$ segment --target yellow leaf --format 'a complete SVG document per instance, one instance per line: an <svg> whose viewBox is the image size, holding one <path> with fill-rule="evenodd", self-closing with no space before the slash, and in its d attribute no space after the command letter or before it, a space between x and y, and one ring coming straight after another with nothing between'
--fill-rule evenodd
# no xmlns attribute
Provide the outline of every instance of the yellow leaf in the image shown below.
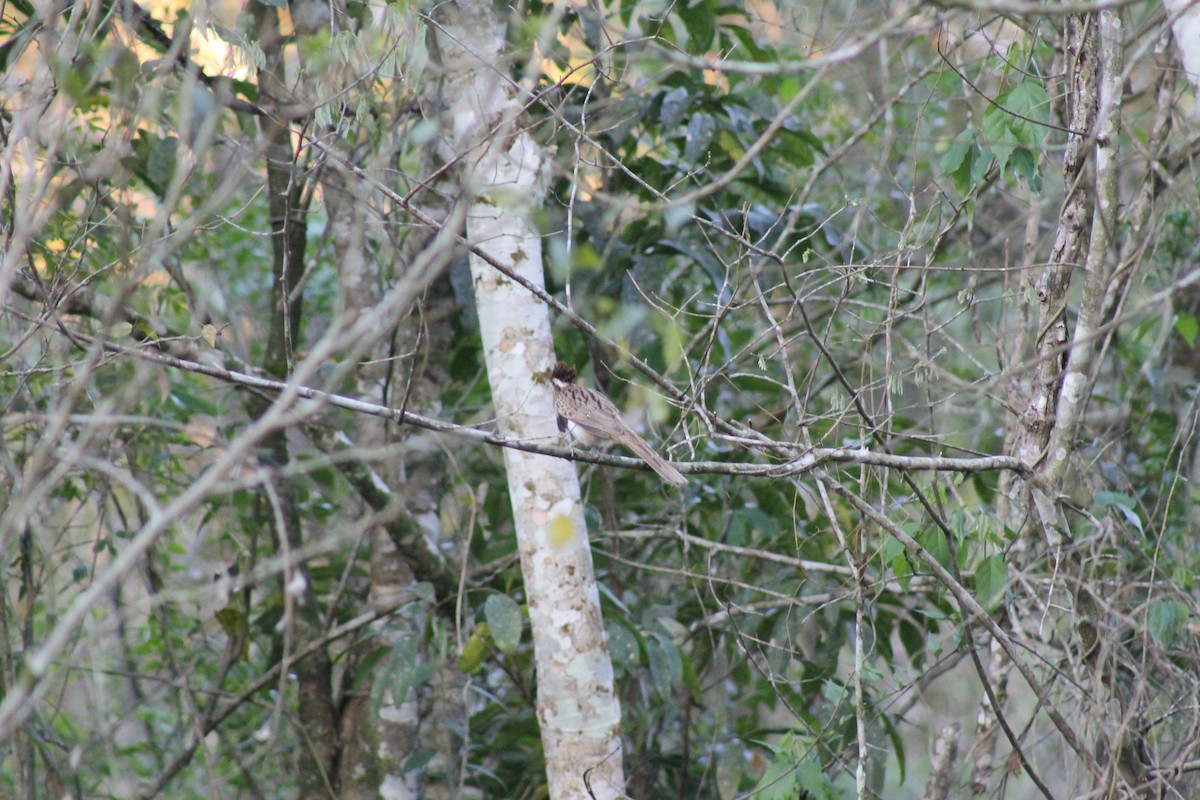
<svg viewBox="0 0 1200 800"><path fill-rule="evenodd" d="M491 638L489 626L485 623L479 623L464 646L458 661L459 668L462 672L470 674L478 669L491 649L490 642Z"/></svg>
<svg viewBox="0 0 1200 800"><path fill-rule="evenodd" d="M575 527L571 520L566 516L559 516L552 519L549 526L547 536L549 542L552 546L559 547L563 547L571 543L574 539L576 534Z"/></svg>
<svg viewBox="0 0 1200 800"><path fill-rule="evenodd" d="M248 654L249 635L245 616L240 609L230 605L217 611L215 615L224 632L231 638L228 644L231 649L240 642L240 647L235 657L240 660L246 658Z"/></svg>

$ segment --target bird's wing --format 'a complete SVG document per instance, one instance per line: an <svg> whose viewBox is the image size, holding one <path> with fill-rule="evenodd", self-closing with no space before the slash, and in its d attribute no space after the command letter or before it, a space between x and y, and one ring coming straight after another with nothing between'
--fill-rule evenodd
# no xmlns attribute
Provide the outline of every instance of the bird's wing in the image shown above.
<svg viewBox="0 0 1200 800"><path fill-rule="evenodd" d="M580 391L573 396L574 402L570 419L593 435L611 439L623 433L628 429L615 405L602 395L593 391Z"/></svg>

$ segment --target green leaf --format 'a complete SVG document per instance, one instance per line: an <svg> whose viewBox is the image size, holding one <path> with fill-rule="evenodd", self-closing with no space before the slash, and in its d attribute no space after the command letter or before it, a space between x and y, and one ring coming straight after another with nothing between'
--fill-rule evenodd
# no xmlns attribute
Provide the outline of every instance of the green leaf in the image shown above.
<svg viewBox="0 0 1200 800"><path fill-rule="evenodd" d="M372 695L373 707L378 708L382 703L385 692L390 690L393 703L401 704L411 688L416 688L430 680L436 672L435 664L421 663L421 657L415 635L406 634L399 637L394 646L386 669L380 669Z"/></svg>
<svg viewBox="0 0 1200 800"><path fill-rule="evenodd" d="M791 621L794 615L786 614L778 614L775 619L770 636L767 654L767 663L774 674L784 674L792 663L792 638Z"/></svg>
<svg viewBox="0 0 1200 800"><path fill-rule="evenodd" d="M745 769L742 748L735 742L720 748L717 752L715 773L717 790L721 800L733 800L737 795L737 790Z"/></svg>
<svg viewBox="0 0 1200 800"><path fill-rule="evenodd" d="M730 159L736 160L745 155L746 150L735 134L728 130L722 129L717 137L717 142Z"/></svg>
<svg viewBox="0 0 1200 800"><path fill-rule="evenodd" d="M731 543L737 546L745 546L763 538L772 538L779 532L779 520L758 507L749 506L734 510L729 515L729 538Z"/></svg>
<svg viewBox="0 0 1200 800"><path fill-rule="evenodd" d="M27 0L14 0L8 4L22 15L20 16L27 18L33 18L36 13L35 5Z"/></svg>
<svg viewBox="0 0 1200 800"><path fill-rule="evenodd" d="M1039 194L1042 185L1036 159L1030 150L1023 148L1018 148L1012 154L1010 161L1013 175L1019 178L1024 178L1028 183L1032 191Z"/></svg>
<svg viewBox="0 0 1200 800"><path fill-rule="evenodd" d="M459 657L458 666L461 671L469 674L479 669L490 650L490 633L486 623L479 623L464 645ZM402 699L403 695L396 693L394 697Z"/></svg>
<svg viewBox="0 0 1200 800"><path fill-rule="evenodd" d="M1100 491L1094 495L1093 500L1098 509L1111 506L1119 510L1129 523L1135 526L1140 533L1145 534L1143 525L1136 511L1136 499L1124 494L1115 492Z"/></svg>
<svg viewBox="0 0 1200 800"><path fill-rule="evenodd" d="M1190 314L1179 314L1175 316L1174 327L1177 333L1185 339L1190 347L1195 347L1197 336L1200 331L1200 324L1198 324L1196 317Z"/></svg>
<svg viewBox="0 0 1200 800"><path fill-rule="evenodd" d="M484 606L484 613L493 638L499 650L507 655L514 652L520 644L522 632L522 619L519 605L507 595L493 594L486 599Z"/></svg>
<svg viewBox="0 0 1200 800"><path fill-rule="evenodd" d="M750 794L758 800L795 800L797 795L797 755L789 751L777 753L775 760L767 769L760 780Z"/></svg>
<svg viewBox="0 0 1200 800"><path fill-rule="evenodd" d="M436 598L436 593L432 583L425 581L421 581L412 584L408 587L409 591L414 597L418 601L429 604L435 603Z"/></svg>
<svg viewBox="0 0 1200 800"><path fill-rule="evenodd" d="M406 775L427 765L438 752L436 748L417 748L402 765L401 771L401 775Z"/></svg>
<svg viewBox="0 0 1200 800"><path fill-rule="evenodd" d="M885 537L879 551L881 560L884 565L890 565L897 558L902 558L906 551L904 544L898 539L888 533Z"/></svg>
<svg viewBox="0 0 1200 800"><path fill-rule="evenodd" d="M692 116L688 124L684 157L687 164L698 165L703 162L711 146L716 128L716 123L712 115L705 113L697 113Z"/></svg>
<svg viewBox="0 0 1200 800"><path fill-rule="evenodd" d="M818 764L813 760L806 758L796 769L795 778L797 789L802 792L807 792L809 796L816 798L837 797L836 793L831 792L832 787Z"/></svg>
<svg viewBox="0 0 1200 800"><path fill-rule="evenodd" d="M775 57L774 52L759 46L752 31L745 27L734 25L727 28L738 41L750 60L761 62L768 61Z"/></svg>
<svg viewBox="0 0 1200 800"><path fill-rule="evenodd" d="M687 653L681 653L682 677L682 682L684 686L691 694L694 700L699 704L702 700L704 691L702 686L696 673L691 659Z"/></svg>
<svg viewBox="0 0 1200 800"><path fill-rule="evenodd" d="M186 412L180 415L183 420L189 419L191 413L201 413L215 416L219 415L219 407L207 399L194 394L185 388L176 386L172 388L169 396L172 404Z"/></svg>
<svg viewBox="0 0 1200 800"><path fill-rule="evenodd" d="M941 172L950 178L959 195L966 197L974 186L974 170L976 161L982 156L978 141L978 131L972 127L960 132L948 150L943 154L940 165Z"/></svg>
<svg viewBox="0 0 1200 800"><path fill-rule="evenodd" d="M715 22L716 16L712 0L698 0L680 14L688 34L687 51L692 54L702 54L711 48L716 28Z"/></svg>
<svg viewBox="0 0 1200 800"><path fill-rule="evenodd" d="M161 313L163 319L169 330L176 335L183 334L191 328L192 310L189 304L187 295L180 290L170 289L165 292L163 305Z"/></svg>
<svg viewBox="0 0 1200 800"><path fill-rule="evenodd" d="M635 5L634 3L621 3L619 6L620 9L619 14L623 25L628 28L629 27Z"/></svg>
<svg viewBox="0 0 1200 800"><path fill-rule="evenodd" d="M676 686L681 682L683 673L682 662L678 648L670 638L663 634L656 633L646 638L646 649L652 677L657 692L664 698L670 698Z"/></svg>
<svg viewBox="0 0 1200 800"><path fill-rule="evenodd" d="M975 571L975 586L978 599L981 604L988 608L995 608L994 602L999 600L1008 584L1008 577L1007 564L1001 555L990 555L981 560Z"/></svg>
<svg viewBox="0 0 1200 800"><path fill-rule="evenodd" d="M926 632L908 619L901 619L898 626L898 633L902 645L907 655L912 659L914 664L918 666L924 662L927 650L928 640Z"/></svg>
<svg viewBox="0 0 1200 800"><path fill-rule="evenodd" d="M915 537L918 543L942 566L949 569L950 562L949 547L945 537L940 530L931 528L920 533ZM918 569L927 569L918 562Z"/></svg>
<svg viewBox="0 0 1200 800"><path fill-rule="evenodd" d="M1152 603L1148 609L1147 620L1150 633L1153 639L1164 648L1168 648L1173 645L1182 620L1187 614L1187 609L1174 601L1166 600L1160 600Z"/></svg>
<svg viewBox="0 0 1200 800"><path fill-rule="evenodd" d="M896 726L894 719L890 714L880 714L879 718L892 745L892 751L897 762L898 778L895 785L903 785L905 780L906 768L905 743L905 737Z"/></svg>
<svg viewBox="0 0 1200 800"><path fill-rule="evenodd" d="M1026 80L1019 84L999 99L999 104L1022 118L1015 124L1025 146L1035 149L1040 147L1045 136L1049 119L1049 96L1043 85L1039 82Z"/></svg>
<svg viewBox="0 0 1200 800"><path fill-rule="evenodd" d="M660 125L665 129L673 129L681 122L689 104L690 99L688 91L685 87L678 87L667 93L663 98L659 116Z"/></svg>
<svg viewBox="0 0 1200 800"><path fill-rule="evenodd" d="M157 184L153 187L161 195L170 184L175 170L177 161L178 139L172 136L168 136L161 139L155 144L147 159L145 168L148 175L152 176Z"/></svg>
<svg viewBox="0 0 1200 800"><path fill-rule="evenodd" d="M248 621L242 609L232 603L217 611L215 616L219 624L228 637L230 646L240 641L241 645L235 657L243 660L247 658L249 648Z"/></svg>
<svg viewBox="0 0 1200 800"><path fill-rule="evenodd" d="M998 97L994 105L990 104L983 112L983 136L987 146L992 151L1002 175L1018 150L1024 150L1014 164L1014 174L1030 181L1032 188L1038 179L1037 160L1047 129L1046 124L1049 114L1049 98L1042 84L1032 81L1025 81Z"/></svg>
<svg viewBox="0 0 1200 800"><path fill-rule="evenodd" d="M216 416L220 413L219 407L214 403L204 398L194 394L185 388L176 386L172 388L169 397L174 404L183 409L190 412L196 412Z"/></svg>
<svg viewBox="0 0 1200 800"><path fill-rule="evenodd" d="M1019 145L1009 124L1010 116L1001 109L990 105L984 110L982 135L987 146L993 153L1002 173L1007 166L1008 159L1011 154Z"/></svg>
<svg viewBox="0 0 1200 800"><path fill-rule="evenodd" d="M354 685L361 685L364 680L371 678L375 675L377 669L390 654L390 648L383 646L377 646L370 650L367 655L356 663L354 673Z"/></svg>
<svg viewBox="0 0 1200 800"><path fill-rule="evenodd" d="M813 165L815 159L814 150L820 151L819 140L816 141L818 146L814 148L814 136L809 132L804 132L781 129L776 138L776 142L788 165L805 167Z"/></svg>
<svg viewBox="0 0 1200 800"><path fill-rule="evenodd" d="M640 663L640 647L638 637L623 624L610 616L606 614L605 625L607 635L609 654L615 669L622 672L629 672Z"/></svg>

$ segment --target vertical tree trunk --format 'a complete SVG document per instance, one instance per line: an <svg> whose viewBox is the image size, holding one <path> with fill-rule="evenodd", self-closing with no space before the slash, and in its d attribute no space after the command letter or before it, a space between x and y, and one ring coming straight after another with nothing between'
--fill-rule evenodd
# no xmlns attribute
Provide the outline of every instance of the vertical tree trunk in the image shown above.
<svg viewBox="0 0 1200 800"><path fill-rule="evenodd" d="M1183 73L1187 78L1197 96L1200 96L1200 4L1192 0L1163 0L1163 4L1172 21L1172 30L1184 69ZM1193 119L1200 124L1200 109L1193 107Z"/></svg>
<svg viewBox="0 0 1200 800"><path fill-rule="evenodd" d="M297 288L303 272L307 231L301 177L296 165L290 130L280 118L280 109L287 105L284 58L277 8L257 4L254 11L259 44L265 57L258 76L261 100L268 113L263 117L273 260L272 308L265 365L270 375L282 379L290 373L301 322L302 297ZM298 796L302 798L336 797L334 766L337 752L337 727L332 692L332 663L323 647L295 665L298 697ZM320 610L312 597L312 585L303 564L296 563L281 571L286 617L291 626L290 636L284 636L290 650L300 649L323 634ZM300 552L303 542L293 479L281 477L271 485L263 513L283 554ZM264 437L260 457L277 470L285 468L291 457L285 429L276 429ZM267 410L270 401L250 397L250 414L256 418Z"/></svg>
<svg viewBox="0 0 1200 800"><path fill-rule="evenodd" d="M1022 532L1022 541L1009 552L1015 566L1025 570L1032 537L1041 539L1060 568L1074 603L1074 624L1081 641L1079 654L1096 685L1111 684L1111 668L1102 649L1104 616L1084 577L1070 522L1062 504L1068 477L1082 481L1075 440L1093 388L1097 360L1103 340L1107 300L1118 259L1113 239L1119 200L1116 175L1122 71L1119 17L1114 11L1067 16L1064 45L1067 56L1064 126L1068 131L1064 150L1063 181L1067 193L1059 214L1057 233L1048 264L1031 282L1038 315L1032 353L1017 355L1034 363L1025 407L1012 440L1013 450L1035 475L1014 493L1007 525ZM995 713L1003 711L984 702L980 710L972 788L977 794L985 788L991 760L981 757L995 746ZM1098 765L1109 769L1105 782L1115 782L1118 777L1136 786L1145 778L1123 760L1105 764L1087 763L1093 780L1099 780ZM1068 292L1078 271L1082 290L1076 319L1068 318ZM990 671L1000 677L1008 674L1008 656L993 649ZM1097 753L1121 751L1121 743L1099 741ZM1114 707L1098 696L1095 709L1099 718ZM1113 696L1124 715L1127 706L1117 691ZM1107 730L1124 729L1120 719ZM1029 620L1011 620L1013 625L1025 625ZM1005 679L999 677L998 694Z"/></svg>
<svg viewBox="0 0 1200 800"><path fill-rule="evenodd" d="M569 462L506 449L504 453L535 652L538 687L537 708L552 799L620 798L624 782L619 731L620 718L575 470ZM504 30L487 2L464 0L439 6L436 19L449 123L446 130L449 159L461 159L469 239L489 256L538 285L543 285L541 240L533 218L545 197L548 153L524 130L520 89L506 79ZM557 434L548 375L554 360L549 316L545 305L475 254L471 266L489 379L500 429L506 436L551 442Z"/></svg>

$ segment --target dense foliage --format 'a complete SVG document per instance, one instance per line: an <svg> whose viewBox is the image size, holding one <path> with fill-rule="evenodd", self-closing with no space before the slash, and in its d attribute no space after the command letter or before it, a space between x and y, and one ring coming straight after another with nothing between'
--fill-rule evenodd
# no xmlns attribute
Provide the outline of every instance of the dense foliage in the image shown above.
<svg viewBox="0 0 1200 800"><path fill-rule="evenodd" d="M503 5L508 50L496 64L528 107L520 123L554 154L545 215L547 289L571 311L557 316L554 349L612 398L673 461L696 463L682 492L584 453L580 468L622 718L627 795L637 798L915 797L942 779L953 796L1190 796L1196 792L1197 589L1196 506L1197 177L1193 90L1180 75L1163 8L1153 3L1019 13L974 4L619 3ZM495 425L454 204L464 196L444 147L435 11L422 4L255 3L240 9L106 2L49 7L8 0L0 24L1 235L0 435L0 794L16 797L371 797L387 776L415 796L541 797L545 781L523 591L500 447L459 430Z"/></svg>

